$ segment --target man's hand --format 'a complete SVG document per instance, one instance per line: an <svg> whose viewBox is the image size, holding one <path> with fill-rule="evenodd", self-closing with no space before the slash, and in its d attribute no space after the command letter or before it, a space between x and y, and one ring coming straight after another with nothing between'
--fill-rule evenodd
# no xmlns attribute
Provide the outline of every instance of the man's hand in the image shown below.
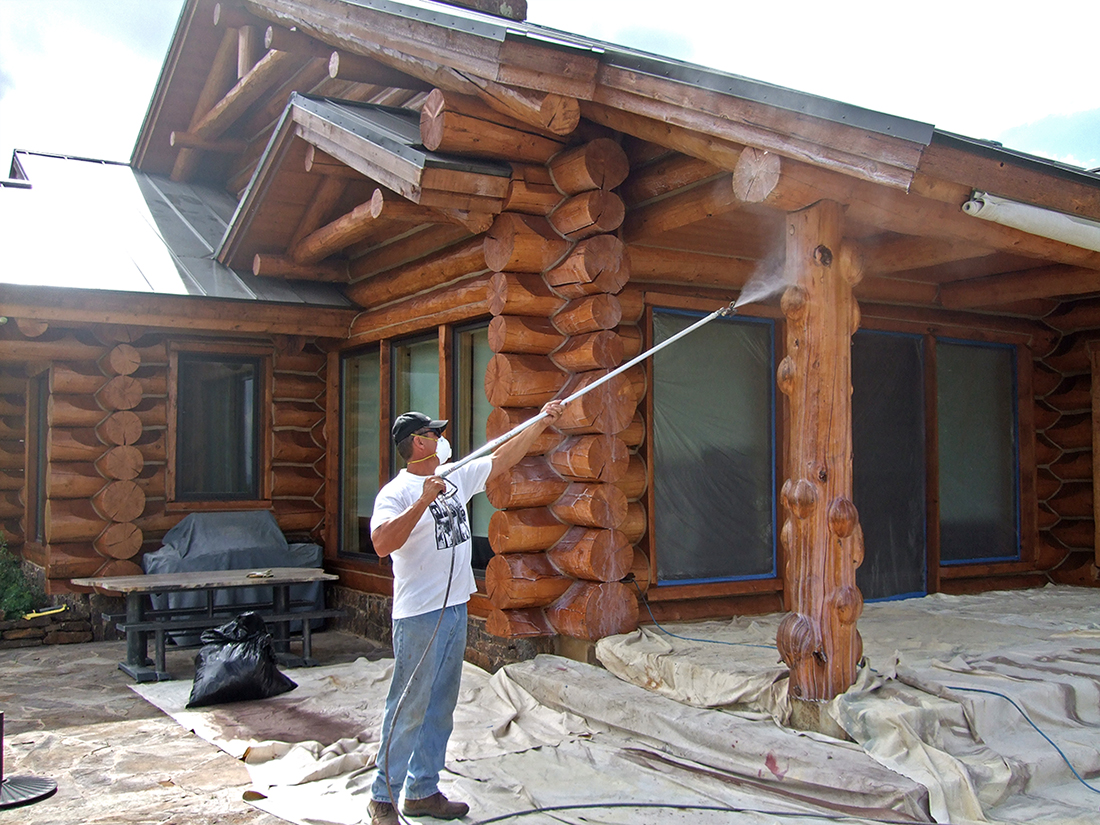
<svg viewBox="0 0 1100 825"><path fill-rule="evenodd" d="M437 475L433 475L425 478L421 496L421 499L428 503L432 501L446 490L446 481L441 477Z"/></svg>
<svg viewBox="0 0 1100 825"><path fill-rule="evenodd" d="M555 423L561 416L564 410L563 404L557 400L553 400L543 405L541 412L546 415L551 424Z"/></svg>

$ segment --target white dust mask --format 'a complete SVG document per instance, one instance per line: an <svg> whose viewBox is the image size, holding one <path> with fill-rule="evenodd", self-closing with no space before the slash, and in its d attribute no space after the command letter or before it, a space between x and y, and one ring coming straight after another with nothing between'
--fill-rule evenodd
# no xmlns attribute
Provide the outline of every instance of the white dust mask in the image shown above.
<svg viewBox="0 0 1100 825"><path fill-rule="evenodd" d="M450 458L452 454L451 446L448 440L441 435L437 440L436 449L436 455L440 463L446 463Z"/></svg>

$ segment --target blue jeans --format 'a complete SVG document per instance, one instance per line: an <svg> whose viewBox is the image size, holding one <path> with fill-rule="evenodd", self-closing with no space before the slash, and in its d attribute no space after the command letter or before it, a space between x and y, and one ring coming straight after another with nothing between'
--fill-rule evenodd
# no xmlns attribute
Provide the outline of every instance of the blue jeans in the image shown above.
<svg viewBox="0 0 1100 825"><path fill-rule="evenodd" d="M463 604L444 608L437 636L431 639L441 615L439 610L393 621L394 670L386 703L380 747L377 759L378 773L372 787L372 799L391 802L390 787L399 796L403 785L406 799L423 799L437 792L440 771L444 768L447 743L453 728L453 712L457 703L466 643L467 606ZM413 682L409 681L430 642L431 647ZM400 711L395 722L394 715L400 701Z"/></svg>

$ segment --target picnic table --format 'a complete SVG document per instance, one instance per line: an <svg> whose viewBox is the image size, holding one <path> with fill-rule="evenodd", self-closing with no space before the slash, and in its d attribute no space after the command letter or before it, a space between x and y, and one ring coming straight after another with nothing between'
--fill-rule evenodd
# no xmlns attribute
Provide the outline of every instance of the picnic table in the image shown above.
<svg viewBox="0 0 1100 825"><path fill-rule="evenodd" d="M311 648L311 620L338 617L343 611L336 609L311 609L311 605L290 602L290 587L297 584L335 580L339 578L318 568L294 567L250 570L197 571L129 576L72 579L72 583L126 596L126 614L110 617L126 635L126 658L118 667L138 682L161 681L173 678L166 668L165 655L170 633L184 631L195 631L218 626L247 610L256 610L270 627L275 650L281 664L293 667L314 665ZM147 609L148 596L182 591L199 592L206 595L206 608L189 608ZM255 588L259 586L271 588L271 601L252 604L217 605L218 592L240 588ZM302 657L293 656L290 652L291 623L299 621L302 628ZM155 663L147 658L147 644L150 633L155 637Z"/></svg>

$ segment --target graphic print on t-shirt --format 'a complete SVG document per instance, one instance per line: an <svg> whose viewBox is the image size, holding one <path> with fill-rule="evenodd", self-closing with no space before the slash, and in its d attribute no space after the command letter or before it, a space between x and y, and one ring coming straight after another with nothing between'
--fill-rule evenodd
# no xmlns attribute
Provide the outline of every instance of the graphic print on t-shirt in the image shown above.
<svg viewBox="0 0 1100 825"><path fill-rule="evenodd" d="M471 535L465 507L453 497L440 497L433 500L429 506L435 525L435 534L437 549L449 548L469 539Z"/></svg>

